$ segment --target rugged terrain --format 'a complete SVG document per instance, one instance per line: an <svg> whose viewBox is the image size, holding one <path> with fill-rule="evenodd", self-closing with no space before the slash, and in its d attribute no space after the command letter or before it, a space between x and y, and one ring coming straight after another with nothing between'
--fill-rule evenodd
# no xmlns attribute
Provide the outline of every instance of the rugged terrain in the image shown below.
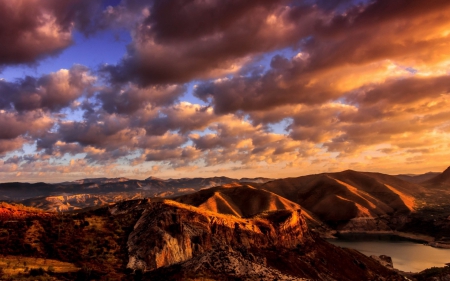
<svg viewBox="0 0 450 281"><path fill-rule="evenodd" d="M52 185L41 183L34 184L12 183L0 185L3 198L30 206L2 204L0 208L0 240L6 245L0 252L4 256L33 257L68 263L79 272L51 273L70 280L77 278L112 279L123 280L127 278L159 280L161 276L174 279L253 280L262 276L264 280L296 280L300 278L326 280L374 280L376 275L395 279L399 277L358 252L337 248L318 238L343 233L392 233L427 242L436 247L450 247L450 168L442 173L429 173L422 175L400 175L396 176L347 170L339 173L328 173L276 180L262 179L232 179L223 177L169 180L150 178L143 181L124 179L89 179ZM435 272L446 275L446 270L425 272L418 280Z"/></svg>
<svg viewBox="0 0 450 281"><path fill-rule="evenodd" d="M0 183L0 200L11 202L19 202L27 206L37 207L47 211L54 211L63 212L76 210L91 207L97 207L120 201L140 198L153 197L169 197L192 193L202 189L229 184L249 183L258 184L271 180L266 178L251 178L235 179L224 177L171 179L165 180L153 177L150 177L144 180L135 180L124 178L94 178L53 184L41 183Z"/></svg>
<svg viewBox="0 0 450 281"><path fill-rule="evenodd" d="M450 198L449 192L440 188L433 188L405 181L398 177L375 173L365 173L348 170L338 173L330 173L275 180L263 184L253 185L245 184L210 188L194 193L175 197L174 200L196 206L202 209L243 217L248 217L255 213L267 210L282 209L303 208L309 226L326 237L336 232L373 232L388 233L393 232L406 236L427 241L440 240L450 235L449 205L444 201Z"/></svg>
<svg viewBox="0 0 450 281"><path fill-rule="evenodd" d="M311 228L327 237L337 232L395 232L429 242L438 242L437 246L445 246L450 236L450 169L440 173L428 173L421 175L401 175L393 176L377 173L360 172L349 170L337 173L328 173L273 180L262 178L231 179L226 177L169 179L165 180L152 177L142 181L123 178L108 179L104 178L88 179L51 185L42 183L31 184L21 183L10 183L0 184L0 190L3 197L7 197L11 201L49 211L67 212L86 208L103 206L120 201L143 198L169 198L207 210L243 217L250 216L258 212L280 209L302 208Z"/></svg>
<svg viewBox="0 0 450 281"><path fill-rule="evenodd" d="M2 245L0 253L4 259L33 257L69 265L73 268L79 268L79 272L58 272L43 270L42 277L75 280L253 280L405 280L400 275L359 252L334 246L321 239L317 234L310 232L300 209L264 212L245 219L204 210L170 200L146 200L127 201L93 211L75 214L51 214L44 216L19 217L14 221L1 220ZM30 271L24 271L6 278L32 278Z"/></svg>

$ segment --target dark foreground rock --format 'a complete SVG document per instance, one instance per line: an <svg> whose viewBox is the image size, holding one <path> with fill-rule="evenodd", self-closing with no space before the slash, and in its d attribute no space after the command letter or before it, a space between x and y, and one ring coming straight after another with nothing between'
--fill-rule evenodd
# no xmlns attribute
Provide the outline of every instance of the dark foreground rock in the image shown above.
<svg viewBox="0 0 450 281"><path fill-rule="evenodd" d="M384 266L392 269L394 267L393 264L392 258L388 256L384 255L377 256L375 255L371 255L370 257L375 260L377 261Z"/></svg>

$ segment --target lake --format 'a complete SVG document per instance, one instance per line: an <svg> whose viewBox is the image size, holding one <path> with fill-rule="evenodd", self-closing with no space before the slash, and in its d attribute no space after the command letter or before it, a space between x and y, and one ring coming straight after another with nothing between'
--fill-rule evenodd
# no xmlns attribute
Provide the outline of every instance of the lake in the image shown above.
<svg viewBox="0 0 450 281"><path fill-rule="evenodd" d="M372 236L362 235L343 236L338 239L328 239L327 241L337 246L355 249L366 255L376 255L378 256L383 254L392 257L394 268L407 272L419 272L427 268L434 267L443 267L446 263L450 263L450 249L440 249L414 242L405 240L396 236L384 235L378 235Z"/></svg>

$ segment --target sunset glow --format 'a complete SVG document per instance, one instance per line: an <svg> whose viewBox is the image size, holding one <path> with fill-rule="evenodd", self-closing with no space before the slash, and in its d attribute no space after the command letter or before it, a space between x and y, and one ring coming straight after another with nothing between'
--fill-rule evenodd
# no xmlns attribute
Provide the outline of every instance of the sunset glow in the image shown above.
<svg viewBox="0 0 450 281"><path fill-rule="evenodd" d="M0 0L0 71L0 181L56 182L95 177L124 177L142 179L152 176L163 178L204 177L220 175L232 177L264 177L279 178L350 169L396 174L441 171L450 166L450 0L300 1L278 0L249 1L233 0L188 1L142 0L102 1L82 0Z"/></svg>

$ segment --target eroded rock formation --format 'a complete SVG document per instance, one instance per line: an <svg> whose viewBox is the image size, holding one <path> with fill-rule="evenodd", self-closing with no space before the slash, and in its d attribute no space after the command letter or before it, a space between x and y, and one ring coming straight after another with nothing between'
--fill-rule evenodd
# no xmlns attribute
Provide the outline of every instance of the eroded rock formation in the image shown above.
<svg viewBox="0 0 450 281"><path fill-rule="evenodd" d="M294 248L312 239L307 229L305 220L301 215L301 210L291 211L287 210L264 214L251 219L245 219L204 211L173 202L163 202L149 203L147 207L143 212L128 240L129 260L128 267L134 269L151 270L161 267L170 265L188 260L205 252L226 247L243 249L278 247L289 248Z"/></svg>
<svg viewBox="0 0 450 281"><path fill-rule="evenodd" d="M208 211L203 209L168 200L155 201L149 199L121 202L108 209L113 216L132 214L136 221L133 230L129 233L127 243L128 256L127 269L136 272L143 272L143 280L324 280L404 280L401 276L383 266L376 261L354 250L344 249L334 246L321 239L317 234L309 231L301 209L264 212L249 218L245 218Z"/></svg>

